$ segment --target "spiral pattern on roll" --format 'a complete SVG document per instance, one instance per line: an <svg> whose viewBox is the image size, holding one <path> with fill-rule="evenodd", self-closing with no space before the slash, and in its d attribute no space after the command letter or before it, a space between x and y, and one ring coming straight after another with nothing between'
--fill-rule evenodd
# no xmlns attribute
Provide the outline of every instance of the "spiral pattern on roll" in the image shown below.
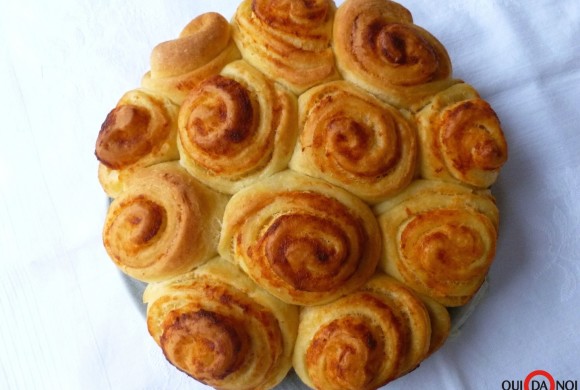
<svg viewBox="0 0 580 390"><path fill-rule="evenodd" d="M435 96L429 105L417 114L421 143L421 152L422 156L421 173L425 178L457 181L479 188L487 188L495 182L500 170L507 160L508 154L507 144L497 115L488 102L480 98L476 90L466 84L457 84Z"/></svg>
<svg viewBox="0 0 580 390"><path fill-rule="evenodd" d="M408 288L383 274L377 274L359 291L324 305L305 308L302 313L293 361L296 372L305 383L314 388L327 390L340 389L375 389L414 369L427 355L429 349L431 330L429 313L422 300Z"/></svg>
<svg viewBox="0 0 580 390"><path fill-rule="evenodd" d="M322 82L338 78L338 74L334 65L334 58L331 46L332 22L335 10L334 2L327 0L299 1L279 0L275 1L257 0L245 0L239 6L232 22L234 39L241 51L243 58L270 77L284 85L297 95L309 88Z"/></svg>
<svg viewBox="0 0 580 390"><path fill-rule="evenodd" d="M379 221L384 237L386 251L381 265L387 272L400 279L418 291L447 306L457 306L465 304L475 293L481 285L494 258L497 238L498 212L492 197L485 193L477 193L465 187L449 183L424 181L420 180L414 182L411 186L398 196L378 206Z"/></svg>
<svg viewBox="0 0 580 390"><path fill-rule="evenodd" d="M325 183L287 170L236 194L227 206L219 248L221 255L236 261L257 282L274 295L288 303L309 305L329 301L362 285L374 272L380 247L376 221L367 206L351 195Z"/></svg>
<svg viewBox="0 0 580 390"><path fill-rule="evenodd" d="M169 100L158 94L140 89L135 89L124 94L118 102L115 108L110 111L102 125L95 145L95 154L99 162L99 180L104 190L112 197L118 196L126 180L136 168L149 166L157 163L179 159L177 144L177 116L178 108Z"/></svg>
<svg viewBox="0 0 580 390"><path fill-rule="evenodd" d="M219 75L208 78L190 94L180 109L179 118L179 145L182 163L191 174L218 190L228 193L232 193L246 186L252 182L286 168L296 137L296 103L295 98L272 83L259 72L244 61L237 61L227 66Z"/></svg>
<svg viewBox="0 0 580 390"><path fill-rule="evenodd" d="M290 164L290 168L328 181L344 188L367 201L377 202L395 193L409 184L414 175L417 156L417 141L416 130L400 112L363 91L343 81L336 81L313 88L299 98L299 120L301 131L296 149Z"/></svg>
<svg viewBox="0 0 580 390"><path fill-rule="evenodd" d="M233 265L216 257L193 272L163 283L148 285L143 298L148 303L147 322L149 331L161 348L168 361L195 379L217 388L238 390L273 387L281 381L292 365L290 359L296 332L298 311L261 291L240 271Z"/></svg>
<svg viewBox="0 0 580 390"><path fill-rule="evenodd" d="M203 164L205 168L220 173L226 170L225 165L230 165L230 159L245 150L252 140L259 117L259 107L255 104L246 90L237 81L221 76L215 76L205 82L199 90L188 100L187 104L191 109L187 123L182 128L186 136L182 138L183 142L198 147L197 159ZM211 157L216 154L219 158L214 162L212 158L208 163L201 159L200 155ZM239 168L234 164L232 164L234 169Z"/></svg>
<svg viewBox="0 0 580 390"><path fill-rule="evenodd" d="M320 25L327 22L332 11L331 4L326 0L299 1L283 0L252 0L252 9L256 16L273 28L284 31L291 32L301 37L305 37L315 34L309 30L312 26Z"/></svg>
<svg viewBox="0 0 580 390"><path fill-rule="evenodd" d="M426 30L414 24L410 12L398 3L381 0L351 0L338 9L334 22L333 45L335 49L338 67L344 78L369 90L394 105L412 108L436 90L440 88L439 84L448 85L452 69L451 62L444 46Z"/></svg>
<svg viewBox="0 0 580 390"><path fill-rule="evenodd" d="M227 197L214 192L192 178L175 162L167 162L137 171L131 178L125 190L112 203L108 211L103 232L103 239L105 247L112 260L126 273L135 278L144 281L157 281L189 271L216 253L217 239L219 229L218 220L223 214Z"/></svg>

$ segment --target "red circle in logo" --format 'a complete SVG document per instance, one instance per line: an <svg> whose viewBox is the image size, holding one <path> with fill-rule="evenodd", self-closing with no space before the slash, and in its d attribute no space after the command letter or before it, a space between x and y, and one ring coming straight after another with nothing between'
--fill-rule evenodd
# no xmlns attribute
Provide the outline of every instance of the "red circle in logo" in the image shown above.
<svg viewBox="0 0 580 390"><path fill-rule="evenodd" d="M530 381L536 376L542 376L546 378L549 382L550 384L550 390L555 390L556 388L556 384L554 379L550 373L546 371L542 370L536 370L532 372L525 378L524 385L524 390L530 390L529 387Z"/></svg>

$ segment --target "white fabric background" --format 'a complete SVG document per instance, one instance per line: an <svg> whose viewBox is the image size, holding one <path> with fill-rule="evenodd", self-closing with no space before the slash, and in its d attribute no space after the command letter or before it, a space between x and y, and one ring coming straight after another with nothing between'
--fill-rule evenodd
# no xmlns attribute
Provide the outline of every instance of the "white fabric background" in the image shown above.
<svg viewBox="0 0 580 390"><path fill-rule="evenodd" d="M148 56L155 43L174 38L191 18L210 9L231 18L237 1L156 0L147 2L70 0L0 0L0 389L185 389L204 388L167 364L145 329L144 321L118 273L101 246L100 232L107 202L97 180L94 145L101 122L123 93L137 86L148 67ZM576 0L407 0L402 3L412 11L416 23L428 29L444 43L452 58L455 76L471 82L492 105L500 116L510 147L510 158L493 190L501 212L501 237L487 295L458 335L412 373L386 387L392 389L500 389L503 380L520 380L536 368L549 371L557 380L580 380L580 201L580 3Z"/></svg>

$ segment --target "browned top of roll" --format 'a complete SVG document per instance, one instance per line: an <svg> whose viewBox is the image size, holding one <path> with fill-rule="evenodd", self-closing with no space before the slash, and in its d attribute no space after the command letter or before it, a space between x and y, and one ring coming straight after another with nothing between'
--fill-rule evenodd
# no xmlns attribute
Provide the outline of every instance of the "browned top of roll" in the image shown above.
<svg viewBox="0 0 580 390"><path fill-rule="evenodd" d="M421 142L420 150L422 155L420 170L423 177L430 179L440 179L450 181L457 181L479 188L487 188L494 183L502 166L506 163L508 156L508 148L498 116L487 101L481 98L473 87L461 82L435 95L427 106L417 114L418 129Z"/></svg>
<svg viewBox="0 0 580 390"><path fill-rule="evenodd" d="M154 150L162 140L166 138L170 130L168 120L162 115L158 115L153 118L149 112L143 108L132 105L121 105L112 110L108 115L102 126L97 139L95 153L100 162L112 169L120 169L132 165ZM164 111L163 105L155 105L160 111Z"/></svg>
<svg viewBox="0 0 580 390"><path fill-rule="evenodd" d="M329 181L350 191L366 201L377 202L397 192L409 184L415 172L417 152L417 137L415 127L395 108L381 101L363 90L343 81L334 81L312 88L299 98L299 114L301 131L298 144L290 164L291 168Z"/></svg>
<svg viewBox="0 0 580 390"><path fill-rule="evenodd" d="M305 202L312 208L324 208L328 214L332 215L332 220L306 212L283 215L276 218L255 244L248 249L254 262L261 268L272 270L274 275L281 278L288 284L299 291L314 292L334 291L339 288L353 276L360 264L362 255L353 256L368 245L368 236L363 227L363 223L342 204L331 198L307 193L298 192L277 195L291 203L296 203L291 198L297 198L299 203Z"/></svg>
<svg viewBox="0 0 580 390"><path fill-rule="evenodd" d="M143 130L148 128L151 117L148 112L138 107L130 105L123 105L112 110L108 115L102 126L97 140L96 149L96 155L100 162L110 168L118 169L132 164L151 151L153 144L152 142L142 142L145 134Z"/></svg>
<svg viewBox="0 0 580 390"><path fill-rule="evenodd" d="M376 273L372 279L359 290L326 304L308 307L302 310L293 361L296 372L305 383L311 387L323 390L345 390L376 389L416 368L427 355L431 339L431 325L429 312L421 299L408 287L381 273Z"/></svg>
<svg viewBox="0 0 580 390"><path fill-rule="evenodd" d="M240 325L234 320L203 309L196 312L186 313L178 317L171 326L167 328L160 338L161 347L167 359L176 363L197 379L205 383L214 379L223 379L240 367L244 360L244 356L248 351L248 336L238 331ZM188 348L180 348L186 344Z"/></svg>
<svg viewBox="0 0 580 390"><path fill-rule="evenodd" d="M151 74L153 78L162 77L177 76L199 68L214 58L227 47L230 37L230 29L228 21L221 14L210 12L198 16L185 27L177 39L158 44L153 50L151 56Z"/></svg>
<svg viewBox="0 0 580 390"><path fill-rule="evenodd" d="M449 159L452 163L454 168L465 174L469 170L475 168L483 170L497 170L507 161L507 150L504 137L501 133L499 120L495 112L487 102L482 99L474 99L462 102L453 106L444 113L441 119L441 140L447 152Z"/></svg>
<svg viewBox="0 0 580 390"><path fill-rule="evenodd" d="M414 24L410 12L398 3L382 0L348 0L337 10L334 22L333 42L338 68L344 78L371 91L392 104L415 110L424 103L425 98L451 84L452 65L445 46L426 30Z"/></svg>
<svg viewBox="0 0 580 390"><path fill-rule="evenodd" d="M329 301L354 290L362 285L374 272L381 244L378 235L376 220L366 205L351 194L326 182L290 171L284 171L236 193L228 204L222 226L219 251L222 255L236 262L255 280L271 293L286 302L294 304L311 305Z"/></svg>
<svg viewBox="0 0 580 390"><path fill-rule="evenodd" d="M370 389L391 379L394 374L386 377L376 378L383 375L385 361L396 366L398 362L392 356L399 357L403 352L404 344L403 325L397 323L397 319L390 309L380 298L373 294L363 293L357 293L352 296L360 299L360 303L378 312L382 310L378 320L369 316L361 315L355 311L351 316L344 315L321 327L315 334L306 352L305 363L312 381L317 389ZM388 357L385 350L393 355Z"/></svg>
<svg viewBox="0 0 580 390"><path fill-rule="evenodd" d="M184 106L189 107L187 122L183 124L181 135L187 138L187 143L201 152L192 152L198 164L202 164L204 168L218 174L241 168L232 165L228 158L235 156L248 147L254 139L260 114L260 108L244 86L233 79L218 75L205 80L189 97ZM259 160L262 156L255 153L254 158ZM257 162L246 161L249 166Z"/></svg>
<svg viewBox="0 0 580 390"><path fill-rule="evenodd" d="M497 239L498 211L492 197L486 192L477 192L465 186L441 181L416 180L399 195L384 202L375 209L385 240L385 251L381 265L385 271L403 281L414 289L446 306L459 306L468 302L482 283L495 256Z"/></svg>
<svg viewBox="0 0 580 390"><path fill-rule="evenodd" d="M255 0L245 0L240 5L233 19L233 38L237 43L244 58L271 78L276 80L287 87L296 94L300 94L308 88L326 80L338 78L330 42L335 7L333 2L329 0L297 1L281 0L277 1Z"/></svg>
<svg viewBox="0 0 580 390"><path fill-rule="evenodd" d="M338 49L339 60L344 60L348 66L354 66L357 72L364 73L382 83L400 86L412 86L448 77L451 72L451 64L446 51L442 44L425 30L413 24L410 12L397 3L381 0L350 0L340 7L335 18L334 42Z"/></svg>
<svg viewBox="0 0 580 390"><path fill-rule="evenodd" d="M256 285L234 265L218 258L214 258L193 271L163 282L149 284L144 294L144 300L147 304L147 324L149 332L162 349L165 356L171 363L192 377L218 389L245 390L272 388L281 381L291 367L290 356L295 340L298 317L298 308L284 304L262 290Z"/></svg>
<svg viewBox="0 0 580 390"><path fill-rule="evenodd" d="M298 36L307 36L313 34L310 28L298 28L302 26L306 27L320 25L328 21L332 14L332 8L331 3L327 0L294 1L282 0L275 1L267 0L252 0L252 10L259 19L275 29L288 32Z"/></svg>
<svg viewBox="0 0 580 390"><path fill-rule="evenodd" d="M107 214L103 230L103 243L110 257L120 269L136 279L149 282L162 280L181 274L201 264L214 254L219 225L227 199L225 195L216 193L194 179L176 162L167 162L140 169L133 174L123 192L112 202Z"/></svg>
<svg viewBox="0 0 580 390"><path fill-rule="evenodd" d="M176 137L176 108L172 103L160 96L141 89L136 89L127 92L121 98L114 109L110 111L102 125L96 142L95 153L99 161L108 168L118 170L133 166L138 163L142 166L177 158Z"/></svg>

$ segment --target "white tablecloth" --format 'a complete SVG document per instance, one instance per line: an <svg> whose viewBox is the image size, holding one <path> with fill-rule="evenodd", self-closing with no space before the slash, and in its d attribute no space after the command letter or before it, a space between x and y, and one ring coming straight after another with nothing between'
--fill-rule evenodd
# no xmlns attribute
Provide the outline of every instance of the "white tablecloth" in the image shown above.
<svg viewBox="0 0 580 390"><path fill-rule="evenodd" d="M174 38L189 19L211 9L231 18L237 2L177 0L144 2L71 0L0 0L0 389L187 389L203 387L167 364L147 332L143 317L102 246L100 234L107 203L96 177L95 140L105 116L124 92L137 86L148 67L149 54L155 43ZM428 29L446 45L454 64L454 75L472 83L497 111L509 142L510 158L493 190L502 215L498 255L489 275L489 291L458 335L412 373L386 387L396 389L500 389L538 369L547 371L557 380L580 380L580 11L578 0L449 0L445 1L407 0L403 3L413 12L416 23Z"/></svg>

